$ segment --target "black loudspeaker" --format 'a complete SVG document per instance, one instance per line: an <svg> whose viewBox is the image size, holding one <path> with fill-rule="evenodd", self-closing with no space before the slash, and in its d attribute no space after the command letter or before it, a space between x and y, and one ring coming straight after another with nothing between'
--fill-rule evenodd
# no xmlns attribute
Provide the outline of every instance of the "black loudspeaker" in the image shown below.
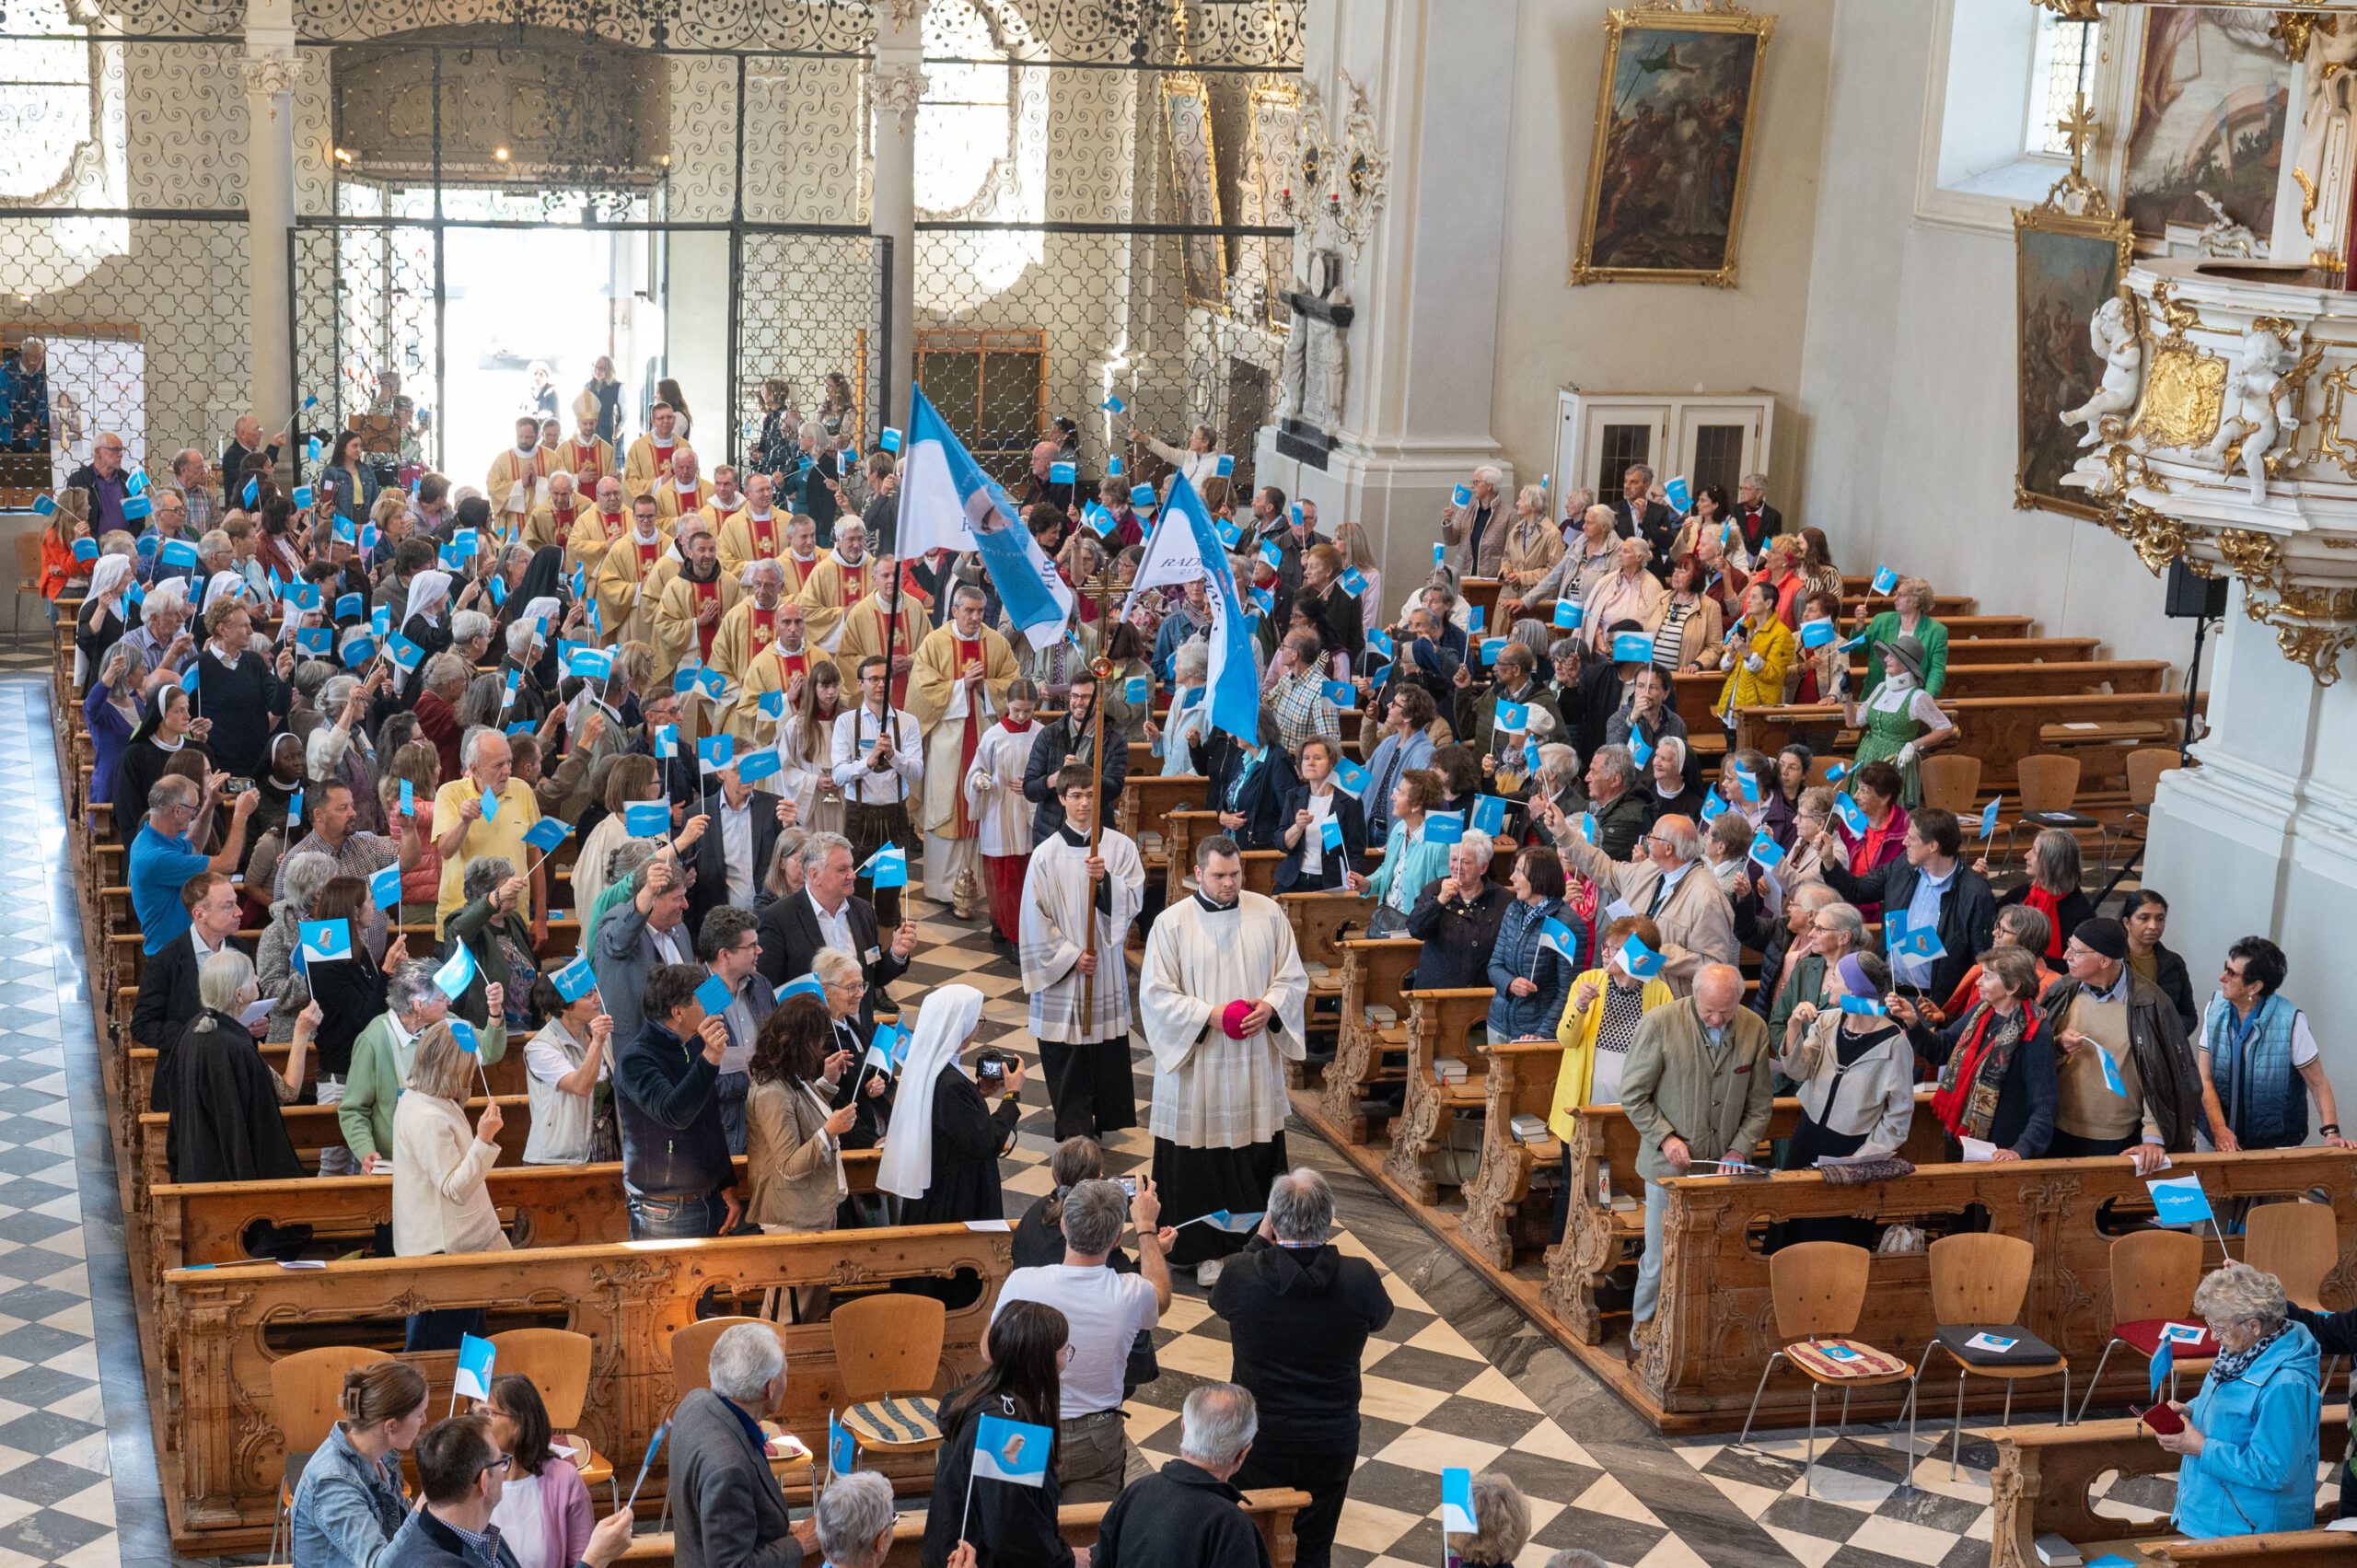
<svg viewBox="0 0 2357 1568"><path fill-rule="evenodd" d="M2204 576L2192 571L2182 559L2171 561L2168 575L2165 614L2171 618L2217 619L2223 616L2226 607L2228 582L2224 576Z"/></svg>

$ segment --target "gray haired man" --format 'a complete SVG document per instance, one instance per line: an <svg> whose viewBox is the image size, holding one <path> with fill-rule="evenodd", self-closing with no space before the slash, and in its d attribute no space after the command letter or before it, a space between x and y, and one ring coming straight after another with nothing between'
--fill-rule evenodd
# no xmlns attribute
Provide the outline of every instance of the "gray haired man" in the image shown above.
<svg viewBox="0 0 2357 1568"><path fill-rule="evenodd" d="M1124 1491L1104 1517L1091 1560L1094 1568L1267 1568L1271 1561L1265 1539L1239 1506L1243 1494L1232 1482L1250 1450L1259 1427L1256 1401L1248 1391L1233 1384L1210 1384L1190 1391L1183 1404L1180 1457Z"/></svg>
<svg viewBox="0 0 2357 1568"><path fill-rule="evenodd" d="M740 1568L797 1568L806 1551L817 1549L819 1529L815 1517L790 1524L785 1498L768 1462L765 1435L758 1423L783 1406L787 1384L786 1356L777 1330L769 1322L737 1323L714 1340L709 1362L709 1386L685 1396L673 1420L669 1439L668 1512L676 1526L674 1561L682 1568L724 1564Z"/></svg>
<svg viewBox="0 0 2357 1568"><path fill-rule="evenodd" d="M1039 1302L1062 1311L1069 1326L1070 1353L1062 1372L1057 1475L1063 1503L1109 1503L1146 1469L1125 1435L1122 1411L1125 1368L1137 1336L1153 1329L1171 1300L1171 1279L1165 1253L1173 1233L1157 1228L1161 1204L1150 1178L1140 1176L1134 1198L1116 1180L1079 1181L1066 1194L1060 1220L1066 1250L1062 1264L1016 1269L1002 1286L993 1316L1016 1301ZM1107 1265L1127 1223L1133 1223L1138 1233L1139 1273L1120 1273Z"/></svg>

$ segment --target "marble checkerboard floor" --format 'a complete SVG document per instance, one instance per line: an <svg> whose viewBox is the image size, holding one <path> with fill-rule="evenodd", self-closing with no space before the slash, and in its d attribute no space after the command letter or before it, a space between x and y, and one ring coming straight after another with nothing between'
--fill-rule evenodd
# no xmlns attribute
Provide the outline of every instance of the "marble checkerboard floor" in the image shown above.
<svg viewBox="0 0 2357 1568"><path fill-rule="evenodd" d="M1801 1564L1805 1568L1978 1568L1989 1559L1988 1444L1968 1433L1958 1479L1949 1480L1945 1425L1927 1423L1910 1460L1903 1430L1873 1429L1819 1459L1814 1498L1803 1497L1797 1434L1769 1434L1739 1451L1728 1437L1665 1441L1297 1122L1288 1136L1294 1157L1322 1167L1336 1185L1343 1248L1376 1263L1399 1311L1368 1350L1360 1467L1337 1539L1340 1568L1438 1563L1437 1472L1446 1465L1502 1469L1529 1498L1537 1533L1520 1562L1533 1568L1562 1546L1587 1547L1616 1565ZM166 1538L56 784L47 686L29 656L0 661L0 835L15 851L0 862L0 1566L172 1562ZM982 990L989 1042L1035 1060L1018 975L991 947L981 924L920 903L921 950L899 993L910 1001L953 981ZM1177 1411L1190 1388L1230 1373L1226 1331L1190 1276L1157 1334L1162 1376L1131 1402L1130 1433L1154 1464L1175 1453ZM1035 1087L1004 1176L1011 1214L1046 1192L1052 1136L1043 1089ZM1151 1142L1141 1129L1116 1138L1108 1156L1116 1175L1147 1166ZM2166 1510L2168 1481L2126 1490L2120 1501ZM1898 1489L1910 1463L1919 1490Z"/></svg>

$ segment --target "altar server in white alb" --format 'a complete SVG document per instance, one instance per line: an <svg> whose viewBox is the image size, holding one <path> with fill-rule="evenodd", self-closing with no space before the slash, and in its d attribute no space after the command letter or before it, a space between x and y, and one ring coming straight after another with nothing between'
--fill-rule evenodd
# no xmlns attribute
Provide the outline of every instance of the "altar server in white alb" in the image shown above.
<svg viewBox="0 0 2357 1568"><path fill-rule="evenodd" d="M1141 974L1140 1013L1155 1064L1150 1125L1155 1140L1153 1179L1164 1200L1163 1223L1178 1227L1170 1260L1196 1266L1199 1283L1213 1283L1225 1258L1241 1249L1252 1225L1228 1230L1211 1221L1188 1223L1223 1209L1237 1216L1262 1211L1272 1180L1288 1167L1282 1128L1289 1107L1283 1062L1305 1057L1304 1008L1308 981L1288 921L1273 900L1244 889L1240 848L1235 840L1219 834L1197 846L1197 893L1163 912L1150 927Z"/></svg>
<svg viewBox="0 0 2357 1568"><path fill-rule="evenodd" d="M1090 849L1094 781L1088 769L1076 766L1061 772L1056 784L1065 822L1032 852L1023 891L1019 955L1024 987L1029 995L1029 1026L1038 1041L1053 1109L1056 1140L1082 1136L1097 1139L1136 1125L1129 1034L1132 1017L1123 953L1127 932L1142 907L1144 869L1132 841L1109 827L1098 834L1094 855ZM1094 948L1084 951L1089 908L1097 914Z"/></svg>
<svg viewBox="0 0 2357 1568"><path fill-rule="evenodd" d="M1033 719L1038 690L1028 678L1016 677L1006 689L1006 716L981 734L962 789L969 817L977 826L977 844L989 900L993 942L1012 949L1019 940L1024 883L1032 846L1033 805L1023 794L1022 780L1037 731Z"/></svg>

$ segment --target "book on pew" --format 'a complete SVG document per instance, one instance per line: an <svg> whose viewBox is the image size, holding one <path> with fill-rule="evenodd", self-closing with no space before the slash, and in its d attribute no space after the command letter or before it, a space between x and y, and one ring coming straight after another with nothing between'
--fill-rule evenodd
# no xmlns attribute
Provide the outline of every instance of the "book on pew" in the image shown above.
<svg viewBox="0 0 2357 1568"><path fill-rule="evenodd" d="M2072 1543L2057 1533L2048 1532L2036 1537L2034 1548L2041 1562L2048 1568L2077 1568L2084 1561L2083 1556Z"/></svg>
<svg viewBox="0 0 2357 1568"><path fill-rule="evenodd" d="M1436 1078L1442 1083L1453 1085L1462 1084L1466 1080L1468 1074L1467 1064L1460 1059L1453 1058L1437 1058L1433 1064Z"/></svg>
<svg viewBox="0 0 2357 1568"><path fill-rule="evenodd" d="M1518 1143L1535 1144L1546 1141L1551 1135L1546 1118L1531 1113L1520 1113L1511 1117L1510 1131Z"/></svg>

